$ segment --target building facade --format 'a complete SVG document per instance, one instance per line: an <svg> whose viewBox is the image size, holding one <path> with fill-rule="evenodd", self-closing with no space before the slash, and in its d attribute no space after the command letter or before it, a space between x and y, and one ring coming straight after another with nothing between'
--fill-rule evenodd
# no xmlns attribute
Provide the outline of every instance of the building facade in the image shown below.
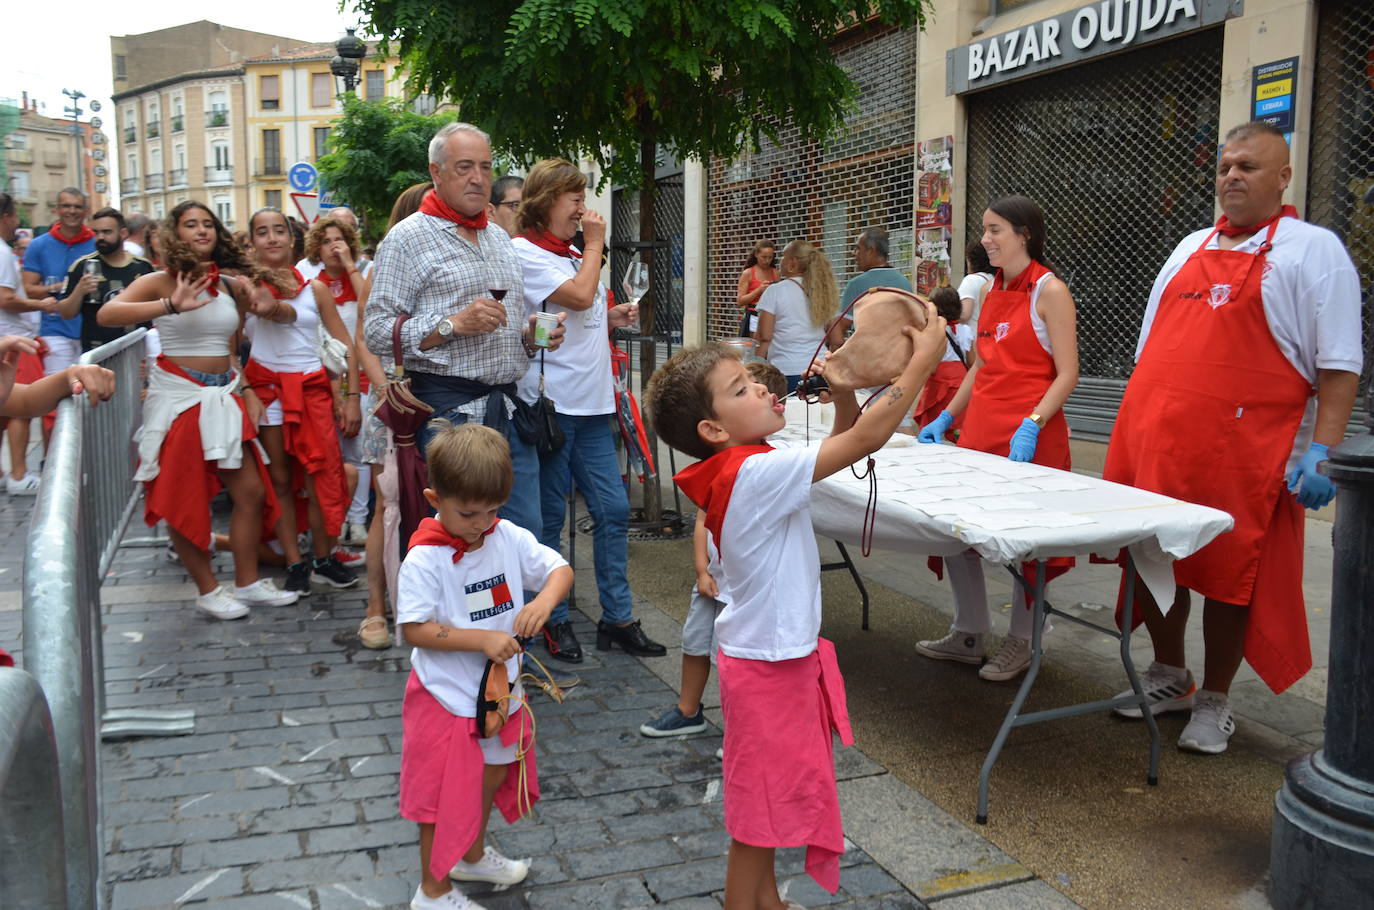
<svg viewBox="0 0 1374 910"><path fill-rule="evenodd" d="M851 236L872 223L892 231L896 266L910 271L916 285L960 279L963 246L980 234L981 215L989 200L1008 193L1027 194L1042 203L1050 226L1047 254L1065 278L1078 305L1082 381L1066 409L1077 438L1106 439L1133 363L1140 322L1154 275L1180 238L1217 217L1214 184L1219 137L1237 123L1268 118L1290 134L1294 179L1287 198L1304 216L1342 236L1368 288L1374 285L1374 90L1369 49L1374 46L1374 6L1359 0L936 0L924 32L845 36L834 50L862 87L858 110L848 132L823 148L805 149L786 142L732 162L692 163L703 191L686 201L705 227L699 262L687 264L686 324L697 326L702 338L735 334L735 284L747 250L761 236L783 244L797 236L821 243L844 281ZM883 124L871 142L843 153L867 124ZM884 175L868 189L863 185L870 168ZM911 98L910 117L900 114L904 98Z"/></svg>
<svg viewBox="0 0 1374 910"><path fill-rule="evenodd" d="M18 112L15 128L4 136L6 167L6 190L16 199L22 223L44 229L56 218L57 194L65 187L76 187L85 191L92 211L107 205L111 180L106 135L88 122L79 123L80 134L72 132L73 122L43 116L26 104Z"/></svg>

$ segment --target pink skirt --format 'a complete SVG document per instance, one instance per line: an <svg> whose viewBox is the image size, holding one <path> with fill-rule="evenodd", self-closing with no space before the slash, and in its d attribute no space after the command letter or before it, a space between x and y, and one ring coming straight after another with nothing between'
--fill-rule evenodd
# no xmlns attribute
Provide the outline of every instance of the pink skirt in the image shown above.
<svg viewBox="0 0 1374 910"><path fill-rule="evenodd" d="M839 858L844 852L843 833L833 761L833 733L838 733L843 745L853 744L842 679L831 642L821 638L815 652L803 658L775 662L735 658L718 652L717 660L724 724L724 812L726 828L733 840L759 847L807 846L806 870L818 884L833 894L839 887Z"/></svg>
<svg viewBox="0 0 1374 910"><path fill-rule="evenodd" d="M441 881L473 843L481 826L483 759L474 719L450 714L412 672L406 685L402 715L403 735L400 777L400 815L420 824L436 824L430 872ZM524 705L511 715L499 736L507 747L519 739L527 755L513 764L494 801L509 824L515 822L540 799L531 725Z"/></svg>

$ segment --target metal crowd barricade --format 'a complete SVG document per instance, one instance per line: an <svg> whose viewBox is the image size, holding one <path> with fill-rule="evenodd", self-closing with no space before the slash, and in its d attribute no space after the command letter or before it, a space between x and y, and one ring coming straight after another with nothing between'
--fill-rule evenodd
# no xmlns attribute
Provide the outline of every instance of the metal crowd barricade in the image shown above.
<svg viewBox="0 0 1374 910"><path fill-rule="evenodd" d="M0 666L0 907L31 908L38 910L59 910L68 906L64 857L62 801L57 772L58 756L52 721L42 689L26 671Z"/></svg>
<svg viewBox="0 0 1374 910"><path fill-rule="evenodd" d="M24 565L23 662L47 697L57 746L66 864L67 907L93 908L99 905L103 845L99 817L99 734L191 733L195 720L192 712L105 712L100 588L139 495L133 477L137 459L132 434L141 421L145 330L139 329L82 356L81 363L102 365L116 373L116 391L111 400L92 408L84 397L60 402L32 522Z"/></svg>

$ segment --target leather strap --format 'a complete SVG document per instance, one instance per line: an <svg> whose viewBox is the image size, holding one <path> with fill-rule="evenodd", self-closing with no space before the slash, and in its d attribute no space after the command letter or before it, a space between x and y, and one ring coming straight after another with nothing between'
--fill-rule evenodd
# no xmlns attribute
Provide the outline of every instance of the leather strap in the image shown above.
<svg viewBox="0 0 1374 910"><path fill-rule="evenodd" d="M392 342L395 376L398 380L404 377L404 370L401 349L401 331L403 324L411 318L409 314L402 312L397 315L393 323Z"/></svg>

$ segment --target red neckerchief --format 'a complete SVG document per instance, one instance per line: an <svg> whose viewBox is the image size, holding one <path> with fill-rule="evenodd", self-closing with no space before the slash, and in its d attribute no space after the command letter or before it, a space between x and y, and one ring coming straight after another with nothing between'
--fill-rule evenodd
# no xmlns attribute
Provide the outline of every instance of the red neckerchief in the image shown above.
<svg viewBox="0 0 1374 910"><path fill-rule="evenodd" d="M269 282L263 282L263 285L276 300L282 300L293 299L301 293L308 283L297 269L292 266L291 271L296 282L296 287L294 291L289 294L284 294L277 289L277 287Z"/></svg>
<svg viewBox="0 0 1374 910"><path fill-rule="evenodd" d="M1003 286L999 289L1006 291L1029 293L1034 284L1045 274L1049 271L1044 265L1035 260L1031 259L1028 265L1009 283L1004 283L1005 279L1001 268L995 271L993 290L998 289L999 284Z"/></svg>
<svg viewBox="0 0 1374 910"><path fill-rule="evenodd" d="M474 216L466 216L450 207L432 188L427 191L422 200L419 211L425 214L446 219L464 227L474 230L481 230L487 227L488 221L485 209Z"/></svg>
<svg viewBox="0 0 1374 910"><path fill-rule="evenodd" d="M69 246L74 246L94 237L94 231L88 226L83 224L80 230L73 238L69 238L62 233L60 229L60 222L55 222L51 227L48 233L60 241Z"/></svg>
<svg viewBox="0 0 1374 910"><path fill-rule="evenodd" d="M328 285L336 305L342 306L347 303L357 301L356 291L346 272L341 278L334 278L326 271L322 270L319 277Z"/></svg>
<svg viewBox="0 0 1374 910"><path fill-rule="evenodd" d="M218 288L220 277L220 272L217 264L210 262L206 273L209 277L210 281L204 291L212 297L217 297L219 293ZM179 273L171 272L174 281ZM188 280L195 281L196 279L192 276L188 276Z"/></svg>
<svg viewBox="0 0 1374 910"><path fill-rule="evenodd" d="M703 461L685 468L674 476L674 480L687 496L706 512L705 524L714 539L717 552L723 561L721 529L739 469L744 460L753 455L774 450L768 444L731 446Z"/></svg>
<svg viewBox="0 0 1374 910"><path fill-rule="evenodd" d="M526 231L521 235L535 246L565 258L582 259L582 254L571 246L571 241L559 239L548 230L538 232Z"/></svg>
<svg viewBox="0 0 1374 910"><path fill-rule="evenodd" d="M1216 232L1227 237L1234 237L1253 234L1262 232L1279 219L1286 216L1296 218L1300 217L1295 207L1291 205L1283 205L1279 213L1254 226L1244 227L1239 227L1232 225L1227 215L1223 214L1216 223Z"/></svg>
<svg viewBox="0 0 1374 910"><path fill-rule="evenodd" d="M422 520L410 539L408 547L413 548L419 546L451 546L455 551L452 559L453 563L458 563L469 548L469 544L462 538L450 535L436 518L429 517ZM496 528L500 521L499 517L488 530L482 533L483 537L489 536Z"/></svg>

